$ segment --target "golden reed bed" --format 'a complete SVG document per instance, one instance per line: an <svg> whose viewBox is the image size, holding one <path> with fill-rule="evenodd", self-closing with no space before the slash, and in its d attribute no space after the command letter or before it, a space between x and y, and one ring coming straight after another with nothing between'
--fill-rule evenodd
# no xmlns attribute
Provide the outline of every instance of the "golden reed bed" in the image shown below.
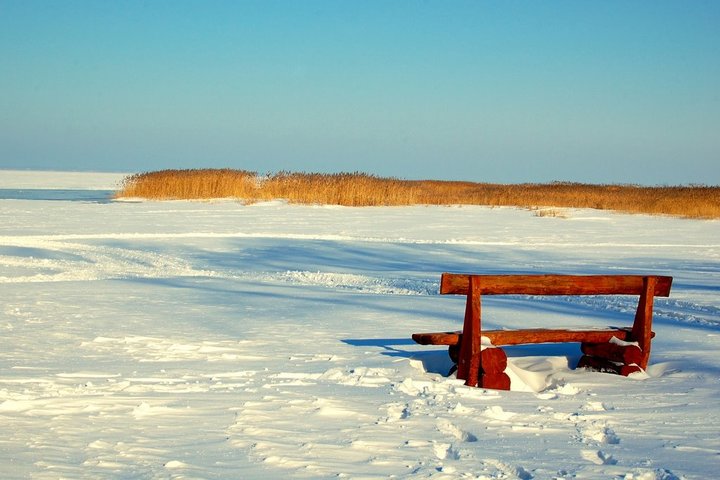
<svg viewBox="0 0 720 480"><path fill-rule="evenodd" d="M720 186L670 186L600 185L560 182L545 184L499 184L426 180L403 180L392 178L383 178L363 173L345 173L329 174L281 172L267 175L259 175L253 172L227 169L195 169L191 170L167 170L136 174L125 178L116 198L141 198L158 200L189 199L236 198L248 203L277 199L284 199L292 203L355 206L458 205L511 206L527 208L549 207L568 208L591 208L633 213L668 215L690 218L720 219Z"/></svg>

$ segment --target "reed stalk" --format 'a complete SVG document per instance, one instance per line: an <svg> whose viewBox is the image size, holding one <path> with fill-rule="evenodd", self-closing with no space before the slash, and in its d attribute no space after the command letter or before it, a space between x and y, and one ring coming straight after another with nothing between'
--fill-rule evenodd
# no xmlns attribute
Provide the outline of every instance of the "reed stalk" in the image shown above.
<svg viewBox="0 0 720 480"><path fill-rule="evenodd" d="M510 206L528 208L548 207L557 208L590 208L623 212L673 216L689 218L714 219L720 218L720 186L647 186L608 184L604 185L563 182L547 183L501 184L427 180L403 180L395 178L384 178L360 172L327 174L298 172L282 172L261 176L254 172L228 169L198 169L194 170L166 170L136 174L125 178L116 198L142 198L156 200L194 200L224 198L234 198L247 203L277 199L283 199L291 203L354 206L461 205Z"/></svg>

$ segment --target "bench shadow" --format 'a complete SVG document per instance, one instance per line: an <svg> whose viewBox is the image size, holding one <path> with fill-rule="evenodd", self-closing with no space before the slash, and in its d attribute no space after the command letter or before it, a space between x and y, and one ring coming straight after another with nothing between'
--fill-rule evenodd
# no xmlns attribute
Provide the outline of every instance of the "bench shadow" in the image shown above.
<svg viewBox="0 0 720 480"><path fill-rule="evenodd" d="M347 339L341 340L345 343L354 346L368 346L388 348L393 345L415 345L416 343L410 338L387 338L383 339L369 338L364 339Z"/></svg>
<svg viewBox="0 0 720 480"><path fill-rule="evenodd" d="M454 364L451 360L448 355L447 347L419 350L406 350L396 347L403 346L418 345L410 338L365 338L363 339L343 339L342 342L352 346L361 347L375 347L383 349L380 355L405 358L416 360L422 362L425 371L429 373L434 373L447 376Z"/></svg>
<svg viewBox="0 0 720 480"><path fill-rule="evenodd" d="M382 349L381 355L412 359L422 362L425 372L448 376L454 365L448 354L447 346L424 346L424 350L406 350L398 347L413 345L417 345L411 338L363 338L361 339L343 339L342 342L355 347L376 347ZM575 342L557 343L530 344L503 346L508 358L539 357L567 357L569 368L574 369L582 355L579 343Z"/></svg>

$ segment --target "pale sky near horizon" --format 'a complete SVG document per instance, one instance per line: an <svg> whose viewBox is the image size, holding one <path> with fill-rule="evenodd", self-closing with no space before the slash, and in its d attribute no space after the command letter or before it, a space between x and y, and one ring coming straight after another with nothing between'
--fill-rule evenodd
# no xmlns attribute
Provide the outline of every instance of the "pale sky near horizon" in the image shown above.
<svg viewBox="0 0 720 480"><path fill-rule="evenodd" d="M363 171L383 176L519 183L560 180L598 183L681 184L720 184L720 1L621 0L596 1L344 1L330 0L186 1L0 0L0 169L87 170L133 172L171 168L229 167L265 173L283 170L317 172Z"/></svg>

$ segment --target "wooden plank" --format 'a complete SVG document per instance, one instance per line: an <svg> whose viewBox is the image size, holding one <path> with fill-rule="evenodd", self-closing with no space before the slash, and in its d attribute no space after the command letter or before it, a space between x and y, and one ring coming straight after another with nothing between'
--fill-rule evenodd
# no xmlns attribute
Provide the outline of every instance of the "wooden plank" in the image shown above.
<svg viewBox="0 0 720 480"><path fill-rule="evenodd" d="M561 329L522 329L520 330L486 330L482 332L482 336L488 337L491 343L496 346L541 343L587 342L592 343L602 343L609 342L612 337L625 341L630 339L630 329L597 329L583 330ZM416 333L412 335L413 340L419 344L426 345L458 345L462 336L462 332L435 332L433 333Z"/></svg>
<svg viewBox="0 0 720 480"><path fill-rule="evenodd" d="M597 330L546 329L523 329L521 330L506 330L484 331L482 334L490 339L491 343L498 346L509 345L547 343L584 342L596 343L609 342L613 336L621 340L626 340L629 331L621 329Z"/></svg>
<svg viewBox="0 0 720 480"><path fill-rule="evenodd" d="M463 330L466 334L460 340L460 352L458 362L457 379L466 380L466 385L471 386L477 385L480 368L481 359L480 355L481 351L481 338L480 334L481 326L481 300L479 292L481 287L479 278L470 278L469 282Z"/></svg>
<svg viewBox="0 0 720 480"><path fill-rule="evenodd" d="M639 275L478 275L442 273L440 294L456 294L467 295L470 277L479 277L482 285L480 295L495 295L514 294L537 295L639 295L643 292L645 276ZM656 280L654 296L668 297L672 282L672 277L666 276L651 276Z"/></svg>
<svg viewBox="0 0 720 480"><path fill-rule="evenodd" d="M434 332L432 333L418 333L412 334L412 339L417 343L423 345L447 345L449 346L458 345L461 336L461 332Z"/></svg>
<svg viewBox="0 0 720 480"><path fill-rule="evenodd" d="M651 349L653 304L654 298L652 293L655 289L656 279L653 277L646 277L644 283L644 290L640 297L632 330L632 336L634 341L638 342L639 346L642 351L642 359L638 364L642 369L646 369L649 359Z"/></svg>

